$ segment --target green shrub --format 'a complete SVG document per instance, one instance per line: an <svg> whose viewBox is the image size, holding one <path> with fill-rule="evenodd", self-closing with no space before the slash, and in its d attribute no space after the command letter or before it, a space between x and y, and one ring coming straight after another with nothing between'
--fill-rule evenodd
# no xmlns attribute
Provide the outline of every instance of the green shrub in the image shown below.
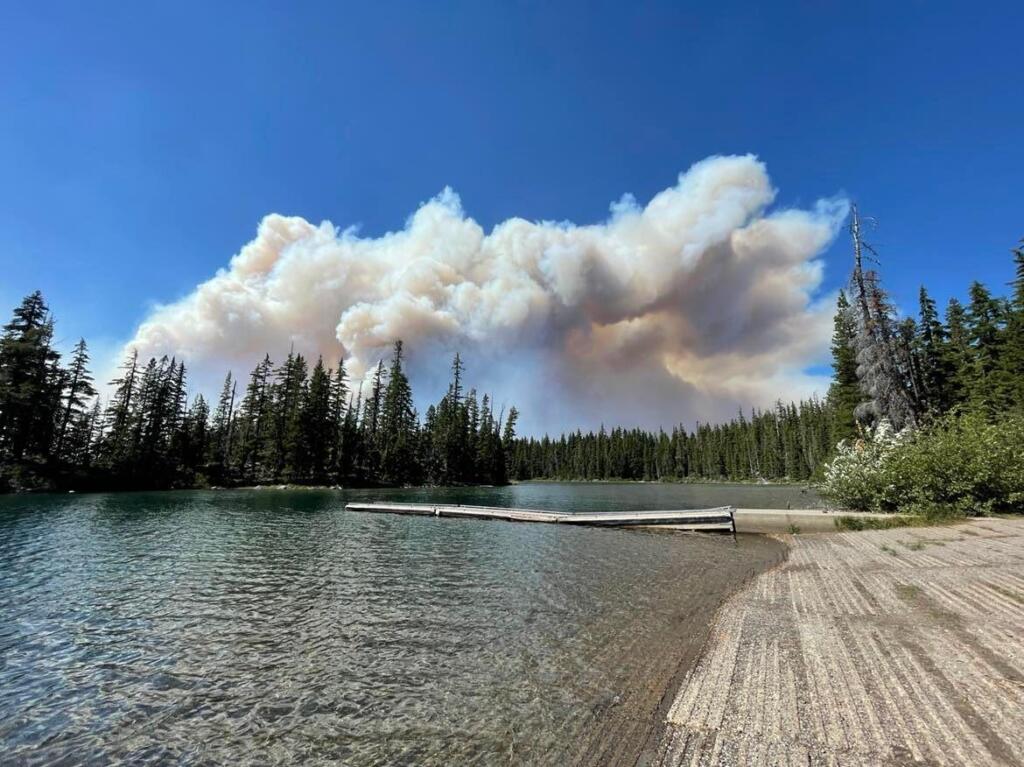
<svg viewBox="0 0 1024 767"><path fill-rule="evenodd" d="M844 508L871 511L917 514L933 518L1024 511L1024 415L1017 413L991 421L978 414L950 415L915 433L894 434L884 422L870 438L851 445L841 445L836 456L826 468L822 493L831 503Z"/></svg>

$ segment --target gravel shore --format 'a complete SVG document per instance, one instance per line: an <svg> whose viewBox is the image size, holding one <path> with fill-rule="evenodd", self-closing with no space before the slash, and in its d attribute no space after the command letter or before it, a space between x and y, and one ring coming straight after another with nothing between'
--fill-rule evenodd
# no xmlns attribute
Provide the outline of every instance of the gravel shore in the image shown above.
<svg viewBox="0 0 1024 767"><path fill-rule="evenodd" d="M778 536L790 546L788 561L756 578L721 609L701 657L679 687L655 761L659 765L825 764L842 765L1000 765L1024 763L1024 530L1024 520L981 519L950 527Z"/></svg>

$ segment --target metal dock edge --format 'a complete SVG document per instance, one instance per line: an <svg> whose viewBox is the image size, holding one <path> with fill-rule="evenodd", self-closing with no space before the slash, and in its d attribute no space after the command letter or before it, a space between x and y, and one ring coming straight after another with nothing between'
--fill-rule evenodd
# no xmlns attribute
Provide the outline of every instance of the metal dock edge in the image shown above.
<svg viewBox="0 0 1024 767"><path fill-rule="evenodd" d="M668 510L619 512L564 513L527 509L475 506L405 503L354 503L346 503L345 510L350 511L407 514L428 516L468 518L610 527L649 527L653 526L692 531L715 531L735 533L734 507L730 506L692 510Z"/></svg>

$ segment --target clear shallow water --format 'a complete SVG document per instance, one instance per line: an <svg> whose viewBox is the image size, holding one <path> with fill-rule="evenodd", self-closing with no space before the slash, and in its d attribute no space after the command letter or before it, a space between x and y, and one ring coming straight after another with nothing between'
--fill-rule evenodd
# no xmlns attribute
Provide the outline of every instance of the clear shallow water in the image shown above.
<svg viewBox="0 0 1024 767"><path fill-rule="evenodd" d="M225 491L0 498L0 750L6 762L346 763L350 764L567 763L583 749L605 749L596 739L634 741L656 719L655 708L685 654L680 649L701 639L710 613L731 588L778 555L767 540L344 512L345 500L386 497L570 509L683 507L695 486L540 484L488 489L376 491Z"/></svg>

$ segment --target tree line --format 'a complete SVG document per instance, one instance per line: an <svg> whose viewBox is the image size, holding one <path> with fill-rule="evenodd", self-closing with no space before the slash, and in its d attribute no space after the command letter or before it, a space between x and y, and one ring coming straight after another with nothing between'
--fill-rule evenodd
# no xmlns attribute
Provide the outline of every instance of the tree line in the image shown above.
<svg viewBox="0 0 1024 767"><path fill-rule="evenodd" d="M511 450L510 474L516 479L623 480L753 479L776 480L816 480L840 442L865 438L884 417L898 430L926 428L948 414L972 412L995 422L1007 414L1024 411L1024 244L1012 250L1015 271L1008 297L998 297L978 281L969 286L966 303L951 297L942 316L926 288L920 287L918 317L900 316L882 285L879 270L865 265L878 261L878 253L863 239L861 218L854 207L850 225L855 261L848 288L839 293L832 340L833 380L826 397L749 413L717 425L700 424L692 432L680 425L668 432L621 429L517 440Z"/></svg>
<svg viewBox="0 0 1024 767"><path fill-rule="evenodd" d="M54 322L40 292L29 295L15 310L0 339L0 490L52 486L122 488L283 483L380 485L500 483L533 479L598 480L776 479L805 480L818 478L840 442L861 439L884 418L897 429L922 429L951 413L980 414L991 421L1024 410L1024 242L1012 251L1015 270L1008 297L998 297L978 281L969 286L966 303L952 297L941 314L925 287L920 288L917 318L900 315L883 287L874 250L864 239L856 207L850 223L855 263L847 289L839 293L832 345L834 377L826 397L742 413L725 423L651 431L624 428L516 439L517 409L497 413L490 397L465 388L463 362L455 354L448 391L419 418L405 371L402 342L396 341L389 363L379 362L366 386L350 387L343 359L333 369L293 351L277 366L265 355L242 384L229 373L213 408L200 394L189 400L185 362L165 357L142 362L134 351L124 362L108 403L101 403L90 372L87 345L80 339L65 364L53 344Z"/></svg>
<svg viewBox="0 0 1024 767"><path fill-rule="evenodd" d="M313 364L293 350L276 366L267 354L252 370L240 391L239 383L229 372L213 408L200 393L189 401L186 363L166 356L142 362L134 350L126 358L105 405L100 400L90 371L87 344L80 339L65 365L53 344L54 322L42 295L37 291L23 299L0 337L0 490L57 487L119 489L268 484L272 483L373 485L507 483L507 448L514 440L517 410L496 413L490 397L465 388L463 363L456 353L448 392L419 419L405 368L403 343L396 340L389 364L378 362L367 387L350 387L343 359L331 370L321 357Z"/></svg>
<svg viewBox="0 0 1024 767"><path fill-rule="evenodd" d="M832 409L827 403L813 399L794 404L779 404L772 410L754 410L748 417L741 413L731 421L721 424L700 424L691 431L680 425L668 432L617 428L584 433L578 431L558 438L519 438L511 450L510 470L514 479L604 480L609 479L646 481L720 479L809 479L831 452L834 438Z"/></svg>

